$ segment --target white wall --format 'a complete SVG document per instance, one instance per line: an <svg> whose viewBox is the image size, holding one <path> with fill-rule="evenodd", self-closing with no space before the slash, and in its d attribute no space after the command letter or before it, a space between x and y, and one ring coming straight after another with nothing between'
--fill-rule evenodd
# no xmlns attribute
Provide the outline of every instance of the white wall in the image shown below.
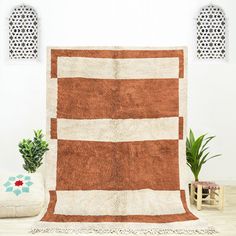
<svg viewBox="0 0 236 236"><path fill-rule="evenodd" d="M189 63L188 67L189 87L189 95L188 106L189 110L188 123L198 134L206 132L217 137L212 145L212 152L221 152L223 156L210 162L204 168L201 177L203 179L212 179L224 181L236 181L236 137L236 37L236 0L218 0L212 1L224 9L228 19L229 42L228 53L228 62L201 62L196 60L194 54L195 30L194 19L200 7L209 4L209 0L93 0L49 0L45 1L33 0L25 0L24 3L33 6L38 12L40 19L40 62L10 62L7 58L7 28L7 18L10 11L16 4L22 4L22 0L0 0L0 115L0 171L5 170L22 171L22 162L17 145L20 139L24 137L31 137L33 129L45 129L45 110L46 46L112 46L116 45L125 46L189 46Z"/></svg>

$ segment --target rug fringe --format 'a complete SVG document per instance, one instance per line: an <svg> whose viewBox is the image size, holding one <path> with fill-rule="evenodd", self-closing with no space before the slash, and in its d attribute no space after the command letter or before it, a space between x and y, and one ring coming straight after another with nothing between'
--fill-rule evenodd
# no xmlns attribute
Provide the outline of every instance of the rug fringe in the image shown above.
<svg viewBox="0 0 236 236"><path fill-rule="evenodd" d="M143 229L145 230L139 229L134 229L136 230L128 229L71 229L53 228L41 229L37 228L31 229L30 233L32 234L43 233L50 233L48 234L54 233L75 234L118 234L116 235L126 234L141 235L139 234L146 235L163 235L170 234L195 235L199 234L204 235L202 234L212 235L218 233L214 228L210 227L206 229L197 229L193 230L189 229L188 230L182 229L157 229L159 228L151 229Z"/></svg>

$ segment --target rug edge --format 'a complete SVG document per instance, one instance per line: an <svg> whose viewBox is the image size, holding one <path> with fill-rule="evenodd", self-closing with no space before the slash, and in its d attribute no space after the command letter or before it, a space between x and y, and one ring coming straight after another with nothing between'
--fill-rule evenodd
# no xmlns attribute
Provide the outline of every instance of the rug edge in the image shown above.
<svg viewBox="0 0 236 236"><path fill-rule="evenodd" d="M174 223L160 224L162 223L153 224L149 224L139 223L92 223L76 223L72 222L68 223L42 222L38 222L33 225L30 230L29 233L33 234L46 233L76 234L113 234L120 235L124 234L137 235L162 235L171 234L194 235L213 235L219 233L214 227L201 220L193 220L195 221L184 222L180 225L176 226L176 224Z"/></svg>

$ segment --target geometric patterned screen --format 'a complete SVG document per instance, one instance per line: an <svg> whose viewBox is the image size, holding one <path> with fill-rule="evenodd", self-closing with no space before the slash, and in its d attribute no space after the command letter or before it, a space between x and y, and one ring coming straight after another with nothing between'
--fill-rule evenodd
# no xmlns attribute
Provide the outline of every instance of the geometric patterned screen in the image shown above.
<svg viewBox="0 0 236 236"><path fill-rule="evenodd" d="M38 19L37 14L33 8L25 5L21 5L15 8L14 8L10 15L9 20L9 59L36 59L38 56Z"/></svg>
<svg viewBox="0 0 236 236"><path fill-rule="evenodd" d="M218 6L212 5L208 5L208 6L201 8L199 15L197 17L197 59L224 59L226 56L226 20L224 12Z"/></svg>

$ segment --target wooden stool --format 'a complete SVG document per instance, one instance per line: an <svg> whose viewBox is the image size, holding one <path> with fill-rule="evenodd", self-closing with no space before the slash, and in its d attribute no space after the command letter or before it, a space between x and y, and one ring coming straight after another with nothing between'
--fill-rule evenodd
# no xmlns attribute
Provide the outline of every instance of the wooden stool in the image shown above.
<svg viewBox="0 0 236 236"><path fill-rule="evenodd" d="M190 200L191 204L194 204L196 201L197 209L197 210L201 210L202 206L212 207L217 208L220 210L222 210L224 206L224 190L222 186L220 186L213 182L209 182L197 181L199 182L195 182L191 183ZM206 192L208 193L203 193Z"/></svg>

